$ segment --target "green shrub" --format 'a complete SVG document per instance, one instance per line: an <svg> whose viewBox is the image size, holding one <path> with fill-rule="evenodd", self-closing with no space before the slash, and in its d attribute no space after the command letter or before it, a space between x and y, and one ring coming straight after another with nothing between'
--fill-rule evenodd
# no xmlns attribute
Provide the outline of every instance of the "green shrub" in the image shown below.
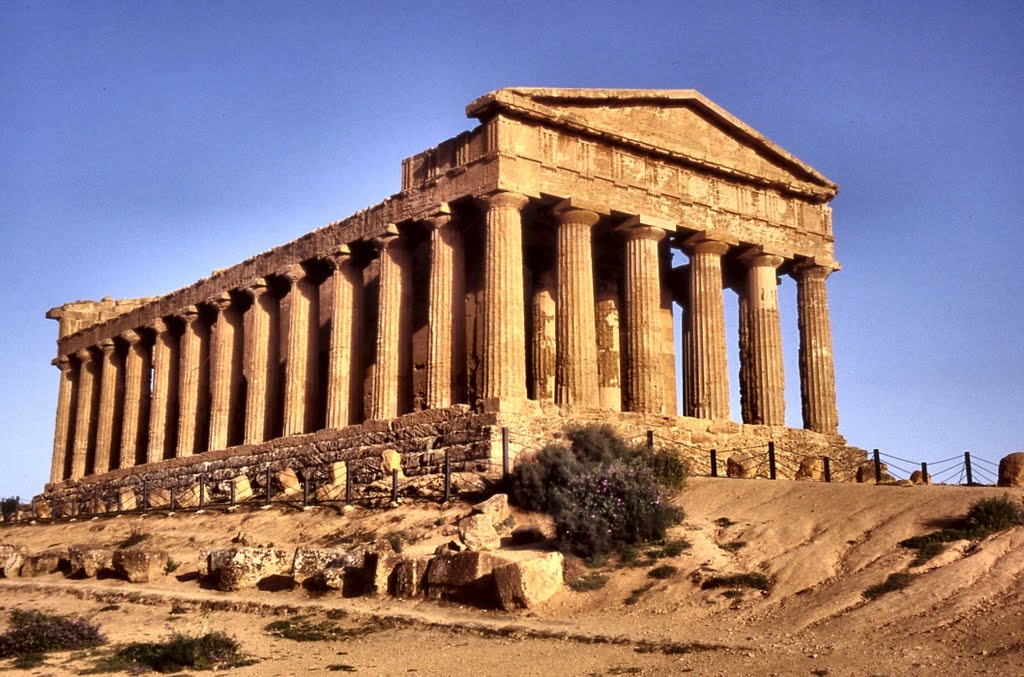
<svg viewBox="0 0 1024 677"><path fill-rule="evenodd" d="M38 611L27 611L15 609L11 613L9 628L0 635L0 658L32 656L38 658L50 651L91 648L101 644L105 641L97 626L82 618L74 619Z"/></svg>
<svg viewBox="0 0 1024 677"><path fill-rule="evenodd" d="M684 551L691 547L691 543L685 539L678 539L669 542L664 546L663 551L664 555L670 557L675 557L680 555Z"/></svg>
<svg viewBox="0 0 1024 677"><path fill-rule="evenodd" d="M177 673L185 669L210 670L248 665L255 661L246 659L240 650L240 645L238 641L222 632L213 632L198 636L175 634L165 642L142 642L125 645L112 656L101 660L96 671L127 671L134 674L149 669L161 673Z"/></svg>
<svg viewBox="0 0 1024 677"><path fill-rule="evenodd" d="M703 581L701 585L702 589L727 588L736 588L747 587L764 591L769 591L772 585L771 580L765 574L758 572L745 573L726 576L714 576Z"/></svg>
<svg viewBox="0 0 1024 677"><path fill-rule="evenodd" d="M576 592L582 592L591 591L603 588L607 583L609 579L607 575L596 573L591 574L586 574L569 583L569 588Z"/></svg>
<svg viewBox="0 0 1024 677"><path fill-rule="evenodd" d="M736 552L741 549L747 544L743 541L733 541L721 545L720 548L729 552Z"/></svg>
<svg viewBox="0 0 1024 677"><path fill-rule="evenodd" d="M624 602L627 605L634 605L638 603L644 594L645 594L654 588L655 583L650 583L638 588L634 589Z"/></svg>
<svg viewBox="0 0 1024 677"><path fill-rule="evenodd" d="M670 565L662 565L652 569L647 573L648 577L661 580L667 579L675 575L678 571L677 567Z"/></svg>
<svg viewBox="0 0 1024 677"><path fill-rule="evenodd" d="M115 544L117 548L129 548L144 542L150 538L150 534L134 531L131 534L121 541Z"/></svg>
<svg viewBox="0 0 1024 677"><path fill-rule="evenodd" d="M862 593L865 598L870 599L875 599L884 594L906 588L915 576L912 574L902 572L898 572L889 575L884 582L870 587Z"/></svg>
<svg viewBox="0 0 1024 677"><path fill-rule="evenodd" d="M965 521L969 531L989 533L1005 530L1024 523L1024 507L1011 499L1008 494L1003 496L984 499L975 502L969 509Z"/></svg>
<svg viewBox="0 0 1024 677"><path fill-rule="evenodd" d="M527 509L547 512L553 516L556 530L556 544L561 550L587 558L598 558L644 541L663 539L668 528L682 519L682 511L668 502L662 492L681 483L686 471L681 461L669 452L656 452L625 442L607 424L569 428L565 435L571 446L547 445L532 459L518 464L512 473L510 492L513 503ZM626 550L623 559L624 563L636 558Z"/></svg>

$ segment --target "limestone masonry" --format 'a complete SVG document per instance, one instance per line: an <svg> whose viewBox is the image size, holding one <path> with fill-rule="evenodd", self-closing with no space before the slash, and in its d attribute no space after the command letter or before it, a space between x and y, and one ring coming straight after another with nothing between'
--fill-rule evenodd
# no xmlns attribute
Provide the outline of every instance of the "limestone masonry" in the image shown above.
<svg viewBox="0 0 1024 677"><path fill-rule="evenodd" d="M826 278L837 269L829 203L838 192L835 184L693 90L605 90L508 88L470 102L466 112L479 126L403 161L401 191L374 206L164 296L132 300L68 303L46 313L60 322L57 357L60 379L49 495L75 493L91 486L134 487L144 479L173 480L191 468L303 468L397 449L405 456L406 474L436 471L438 449L457 449L461 460L490 459L500 425L536 438L551 438L569 420L606 420L630 433L655 428L701 465L712 448L728 450L776 441L784 454L853 454L839 435ZM796 279L803 430L785 428L783 359L777 291L780 274ZM730 412L727 351L738 339L742 412ZM739 336L726 337L723 290L738 294ZM683 355L674 351L672 303L684 309ZM672 250L685 252L690 263L672 267Z"/></svg>

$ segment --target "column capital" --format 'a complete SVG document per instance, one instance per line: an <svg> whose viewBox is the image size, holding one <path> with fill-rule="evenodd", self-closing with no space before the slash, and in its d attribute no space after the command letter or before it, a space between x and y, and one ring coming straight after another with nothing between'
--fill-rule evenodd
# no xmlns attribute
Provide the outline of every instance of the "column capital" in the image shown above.
<svg viewBox="0 0 1024 677"><path fill-rule="evenodd" d="M199 312L197 307L193 305L189 305L175 313L175 317L182 320L187 325L191 325L199 316Z"/></svg>
<svg viewBox="0 0 1024 677"><path fill-rule="evenodd" d="M304 279L307 274L306 270L298 263L297 263L286 266L275 274L285 280L291 285L294 285L298 282Z"/></svg>
<svg viewBox="0 0 1024 677"><path fill-rule="evenodd" d="M232 299L229 293L225 291L210 298L206 303L211 306L217 308L217 310L222 312L231 306Z"/></svg>
<svg viewBox="0 0 1024 677"><path fill-rule="evenodd" d="M660 241L669 233L675 231L675 225L667 220L642 214L633 216L617 226L615 230L625 235L627 240L640 239L646 239Z"/></svg>
<svg viewBox="0 0 1024 677"><path fill-rule="evenodd" d="M342 264L352 256L351 248L347 244L343 244L336 247L322 256L320 260L324 262L331 271L337 270Z"/></svg>
<svg viewBox="0 0 1024 677"><path fill-rule="evenodd" d="M61 355L51 360L51 364L57 367L62 373L70 369L70 361L69 357L65 355Z"/></svg>
<svg viewBox="0 0 1024 677"><path fill-rule="evenodd" d="M507 208L520 210L528 204L530 198L526 195L509 191L499 191L486 195L480 196L480 199L490 208L503 209Z"/></svg>
<svg viewBox="0 0 1024 677"><path fill-rule="evenodd" d="M379 253L398 242L400 238L400 232L396 224L388 223L384 232L373 238L370 242L374 249Z"/></svg>
<svg viewBox="0 0 1024 677"><path fill-rule="evenodd" d="M166 332L168 328L166 321L162 318L157 318L149 324L148 323L147 328L151 330L158 335Z"/></svg>
<svg viewBox="0 0 1024 677"><path fill-rule="evenodd" d="M443 202L422 221L428 230L442 229L452 221L452 212L448 202Z"/></svg>
<svg viewBox="0 0 1024 677"><path fill-rule="evenodd" d="M682 240L681 245L685 251L690 254L712 253L720 256L725 254L731 248L739 243L729 238L723 234L710 231L699 231L687 237Z"/></svg>
<svg viewBox="0 0 1024 677"><path fill-rule="evenodd" d="M268 288L266 280L263 278L258 278L240 290L255 300L256 300L265 293L266 293Z"/></svg>
<svg viewBox="0 0 1024 677"><path fill-rule="evenodd" d="M602 215L600 207L586 203L582 203L578 200L568 199L562 201L553 208L552 213L556 218L560 226L561 225L573 224L591 227L599 221Z"/></svg>
<svg viewBox="0 0 1024 677"><path fill-rule="evenodd" d="M740 257L742 261L746 264L748 268L757 268L764 267L776 269L786 260L781 256L760 251L753 251L747 253Z"/></svg>
<svg viewBox="0 0 1024 677"><path fill-rule="evenodd" d="M87 364L92 361L93 357L93 353L87 348L85 348L80 350L75 353L75 357L83 364Z"/></svg>
<svg viewBox="0 0 1024 677"><path fill-rule="evenodd" d="M111 338L105 338L100 341L97 345L103 352L105 356L110 355L114 351L115 347L115 341Z"/></svg>
<svg viewBox="0 0 1024 677"><path fill-rule="evenodd" d="M840 265L834 261L820 262L815 259L805 259L797 262L791 267L791 275L796 279L825 279L834 272L841 269Z"/></svg>
<svg viewBox="0 0 1024 677"><path fill-rule="evenodd" d="M137 331L133 330L129 330L120 334L120 337L127 343L131 346L133 346L138 343L141 339L141 335Z"/></svg>

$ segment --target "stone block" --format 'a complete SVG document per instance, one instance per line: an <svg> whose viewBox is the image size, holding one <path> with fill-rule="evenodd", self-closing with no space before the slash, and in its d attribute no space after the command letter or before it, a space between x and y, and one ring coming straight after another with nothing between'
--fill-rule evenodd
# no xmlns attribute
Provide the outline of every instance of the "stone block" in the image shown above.
<svg viewBox="0 0 1024 677"><path fill-rule="evenodd" d="M476 551L466 551L437 556L431 560L427 573L427 581L428 587L439 586L452 586L456 587L472 585L484 577L491 574L495 565L503 562L489 553Z"/></svg>
<svg viewBox="0 0 1024 677"><path fill-rule="evenodd" d="M347 464L343 461L339 461L330 464L328 467L328 482L331 484L340 484L344 486L347 476Z"/></svg>
<svg viewBox="0 0 1024 677"><path fill-rule="evenodd" d="M423 594L425 586L425 575L431 560L428 556L416 558L404 557L396 564L394 571L394 586L393 595L400 598L414 598Z"/></svg>
<svg viewBox="0 0 1024 677"><path fill-rule="evenodd" d="M795 480L824 481L824 462L822 458L817 456L807 456L801 460L799 468L795 477Z"/></svg>
<svg viewBox="0 0 1024 677"><path fill-rule="evenodd" d="M70 576L92 578L103 572L113 571L113 549L88 545L73 545L68 548L68 553L70 564Z"/></svg>
<svg viewBox="0 0 1024 677"><path fill-rule="evenodd" d="M273 475L275 491L287 497L293 497L303 494L303 486L293 468L287 468Z"/></svg>
<svg viewBox="0 0 1024 677"><path fill-rule="evenodd" d="M40 498L35 498L32 503L37 519L49 519L54 515L50 501Z"/></svg>
<svg viewBox="0 0 1024 677"><path fill-rule="evenodd" d="M385 449L381 455L381 470L386 480L391 478L393 471L397 470L399 474L399 479L404 478L402 467L402 457L400 453L392 449Z"/></svg>
<svg viewBox="0 0 1024 677"><path fill-rule="evenodd" d="M910 482L915 485L928 484L932 484L932 479L930 474L924 475L921 470L916 470L911 473Z"/></svg>
<svg viewBox="0 0 1024 677"><path fill-rule="evenodd" d="M246 501L253 497L253 492L251 484L247 475L241 474L228 481L233 485L235 502L238 503Z"/></svg>
<svg viewBox="0 0 1024 677"><path fill-rule="evenodd" d="M731 455L727 460L727 477L746 479L755 478L763 461L760 455L756 456L745 452L739 452Z"/></svg>
<svg viewBox="0 0 1024 677"><path fill-rule="evenodd" d="M503 609L508 610L519 608L530 609L548 600L564 586L562 553L551 552L529 560L513 562L495 567L493 573L499 601Z"/></svg>
<svg viewBox="0 0 1024 677"><path fill-rule="evenodd" d="M486 500L477 504L472 507L472 514L481 514L487 516L495 529L501 529L508 530L512 514L509 506L508 495L500 493L492 496Z"/></svg>
<svg viewBox="0 0 1024 677"><path fill-rule="evenodd" d="M292 560L286 551L267 548L240 547L210 551L207 557L206 575L214 579L218 590L225 591L235 591L254 587L264 578L274 575L289 574Z"/></svg>
<svg viewBox="0 0 1024 677"><path fill-rule="evenodd" d="M24 558L20 574L23 577L35 577L59 572L60 570L62 561L68 561L68 551L50 550L39 553L27 554Z"/></svg>
<svg viewBox="0 0 1024 677"><path fill-rule="evenodd" d="M6 544L0 544L0 576L8 578L17 577L21 575L21 570L28 552L26 547L22 546Z"/></svg>
<svg viewBox="0 0 1024 677"><path fill-rule="evenodd" d="M200 502L201 485L197 482L187 486L176 493L176 507L184 509L198 507Z"/></svg>
<svg viewBox="0 0 1024 677"><path fill-rule="evenodd" d="M167 551L137 548L115 550L113 554L112 567L119 576L132 583L147 583L165 574L168 557Z"/></svg>
<svg viewBox="0 0 1024 677"><path fill-rule="evenodd" d="M1016 452L1008 455L1002 458L999 463L998 472L998 486L1007 487L1024 486L1024 452Z"/></svg>
<svg viewBox="0 0 1024 677"><path fill-rule="evenodd" d="M170 506L170 489L155 487L150 487L147 491L147 497L148 509L156 509Z"/></svg>
<svg viewBox="0 0 1024 677"><path fill-rule="evenodd" d="M295 551L292 565L291 574L296 583L301 585L305 581L327 568L363 567L365 563L365 550L359 548L352 551L337 549L329 549L300 546Z"/></svg>
<svg viewBox="0 0 1024 677"><path fill-rule="evenodd" d="M858 466L856 474L856 481L859 483L868 483L875 482L876 478L875 471L875 464L873 460L869 460L862 463ZM895 479L887 472L887 465L881 462L881 482L891 482Z"/></svg>
<svg viewBox="0 0 1024 677"><path fill-rule="evenodd" d="M491 516L484 514L474 514L459 521L459 538L469 551L477 551L492 550L500 547L500 538L491 521Z"/></svg>
<svg viewBox="0 0 1024 677"><path fill-rule="evenodd" d="M109 511L105 500L101 498L97 497L90 500L87 505L87 514L96 516L105 514Z"/></svg>
<svg viewBox="0 0 1024 677"><path fill-rule="evenodd" d="M332 482L327 484L321 485L315 492L315 500L318 502L341 501L345 499L346 493L346 483L344 479L339 483Z"/></svg>
<svg viewBox="0 0 1024 677"><path fill-rule="evenodd" d="M366 560L366 593L381 596L393 592L396 588L394 577L396 567L402 560L401 556L393 552L383 552L367 555Z"/></svg>
<svg viewBox="0 0 1024 677"><path fill-rule="evenodd" d="M124 488L120 490L118 495L120 510L126 512L134 511L138 508L135 490L128 488Z"/></svg>

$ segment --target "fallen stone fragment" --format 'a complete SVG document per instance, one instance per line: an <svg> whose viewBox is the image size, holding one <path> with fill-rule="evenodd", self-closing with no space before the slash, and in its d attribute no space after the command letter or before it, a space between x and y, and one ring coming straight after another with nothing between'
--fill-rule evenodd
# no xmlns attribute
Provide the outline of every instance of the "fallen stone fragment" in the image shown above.
<svg viewBox="0 0 1024 677"><path fill-rule="evenodd" d="M819 481L824 481L825 477L824 472L824 460L818 456L807 456L802 459L798 470L795 477L796 480Z"/></svg>
<svg viewBox="0 0 1024 677"><path fill-rule="evenodd" d="M305 581L327 568L337 568L352 567L361 568L365 565L366 551L363 547L353 550L329 549L300 546L295 551L291 572L293 578L297 584L301 585Z"/></svg>
<svg viewBox="0 0 1024 677"><path fill-rule="evenodd" d="M400 598L414 598L423 594L425 589L425 576L431 560L428 556L415 558L405 557L399 561L394 570L394 584L393 595Z"/></svg>
<svg viewBox="0 0 1024 677"><path fill-rule="evenodd" d="M210 551L207 556L206 575L214 579L218 590L225 591L234 591L254 587L263 579L269 576L287 574L291 567L291 558L286 551L267 548L239 547Z"/></svg>
<svg viewBox="0 0 1024 677"><path fill-rule="evenodd" d="M1002 458L999 463L998 472L998 486L1005 487L1009 487L1024 486L1024 452L1016 452L1008 455Z"/></svg>
<svg viewBox="0 0 1024 677"><path fill-rule="evenodd" d="M274 482L277 492L281 493L288 497L296 496L303 493L303 486L298 477L294 469L288 468L279 472L274 475Z"/></svg>
<svg viewBox="0 0 1024 677"><path fill-rule="evenodd" d="M727 476L735 478L755 478L759 467L762 463L762 459L745 452L733 453L727 460Z"/></svg>
<svg viewBox="0 0 1024 677"><path fill-rule="evenodd" d="M21 575L21 570L26 556L28 552L26 547L7 544L0 544L0 576L8 578L16 577Z"/></svg>
<svg viewBox="0 0 1024 677"><path fill-rule="evenodd" d="M917 470L911 473L910 480L914 485L928 484L932 483L931 475L929 473L926 477L921 470Z"/></svg>
<svg viewBox="0 0 1024 677"><path fill-rule="evenodd" d="M113 571L113 550L108 548L86 545L75 545L68 548L68 554L70 562L70 577L76 577L83 576L87 578L92 578L103 572Z"/></svg>
<svg viewBox="0 0 1024 677"><path fill-rule="evenodd" d="M495 567L493 573L499 601L503 609L510 610L518 608L531 609L548 600L564 586L562 553L552 552L528 560L513 562Z"/></svg>
<svg viewBox="0 0 1024 677"><path fill-rule="evenodd" d="M875 462L869 460L860 464L857 470L856 479L857 483L866 483L875 482L876 478L875 471ZM880 463L881 471L881 482L890 482L894 480L893 476L888 473L887 465L884 463Z"/></svg>
<svg viewBox="0 0 1024 677"><path fill-rule="evenodd" d="M459 536L466 549L472 551L492 550L500 547L500 538L489 516L484 514L475 514L460 520L459 525Z"/></svg>
<svg viewBox="0 0 1024 677"><path fill-rule="evenodd" d="M441 599L450 598L473 603L486 602L494 597L492 571L495 566L505 562L488 553L476 551L469 551L435 557L431 561L427 571L427 594L430 599Z"/></svg>
<svg viewBox="0 0 1024 677"><path fill-rule="evenodd" d="M40 553L28 554L24 558L20 573L21 577L35 577L55 573L60 570L62 560L68 561L68 555L67 551L49 550Z"/></svg>
<svg viewBox="0 0 1024 677"><path fill-rule="evenodd" d="M118 576L132 583L145 583L154 580L165 573L168 559L167 551L136 548L129 549L120 549L114 552L112 561L113 567Z"/></svg>
<svg viewBox="0 0 1024 677"><path fill-rule="evenodd" d="M234 478L230 481L234 488L234 499L236 503L243 502L253 497L253 492L251 484L248 477L243 474Z"/></svg>
<svg viewBox="0 0 1024 677"><path fill-rule="evenodd" d="M509 506L508 497L506 494L496 494L486 500L473 506L471 514L479 514L487 516L496 530L507 529L512 516Z"/></svg>

